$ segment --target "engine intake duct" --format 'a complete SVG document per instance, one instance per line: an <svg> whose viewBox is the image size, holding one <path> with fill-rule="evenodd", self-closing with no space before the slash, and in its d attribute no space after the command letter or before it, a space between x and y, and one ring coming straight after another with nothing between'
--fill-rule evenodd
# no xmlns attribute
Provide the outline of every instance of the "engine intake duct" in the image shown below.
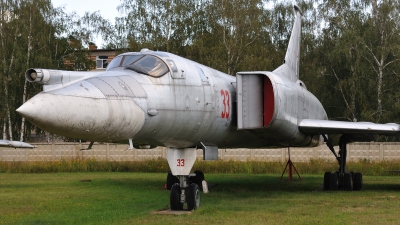
<svg viewBox="0 0 400 225"><path fill-rule="evenodd" d="M88 78L99 73L100 72L77 71L52 70L46 69L35 68L31 68L26 71L25 76L27 81L36 83L44 85L42 89L47 90L58 87L63 86L77 80L82 79Z"/></svg>
<svg viewBox="0 0 400 225"><path fill-rule="evenodd" d="M272 82L266 74L250 72L241 72L236 75L237 80L238 96L237 95L238 103L238 129L256 129L268 127L272 122L274 118L275 109L275 105L274 88Z"/></svg>
<svg viewBox="0 0 400 225"><path fill-rule="evenodd" d="M45 83L48 82L50 78L50 75L49 70L37 69L31 69L33 68L26 70L25 76L27 81L32 82L43 84L47 84Z"/></svg>

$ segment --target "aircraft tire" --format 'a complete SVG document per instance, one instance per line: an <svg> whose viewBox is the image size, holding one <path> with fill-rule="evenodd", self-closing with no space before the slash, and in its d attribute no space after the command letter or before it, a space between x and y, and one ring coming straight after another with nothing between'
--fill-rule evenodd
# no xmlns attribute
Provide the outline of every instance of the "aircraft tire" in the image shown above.
<svg viewBox="0 0 400 225"><path fill-rule="evenodd" d="M181 192L180 189L180 185L177 183L176 183L172 185L170 195L170 204L171 210L182 210L183 208L183 203L180 202L180 196Z"/></svg>
<svg viewBox="0 0 400 225"><path fill-rule="evenodd" d="M200 205L200 191L199 186L195 183L193 183L189 185L187 193L187 202L188 210L191 211L197 209Z"/></svg>
<svg viewBox="0 0 400 225"><path fill-rule="evenodd" d="M347 191L351 191L352 189L352 174L350 173L345 173L343 179L343 190Z"/></svg>
<svg viewBox="0 0 400 225"><path fill-rule="evenodd" d="M361 173L356 173L354 174L353 183L353 189L354 191L358 191L362 189L363 184L362 175Z"/></svg>
<svg viewBox="0 0 400 225"><path fill-rule="evenodd" d="M330 186L329 184L331 173L332 172L325 172L324 177L323 190L327 190L326 191L330 190Z"/></svg>
<svg viewBox="0 0 400 225"><path fill-rule="evenodd" d="M167 190L171 190L171 188L175 183L179 183L179 180L174 176L173 176L171 172L168 172L167 177L166 183L167 185Z"/></svg>
<svg viewBox="0 0 400 225"><path fill-rule="evenodd" d="M331 173L330 175L329 186L329 190L336 191L338 190L338 177L337 173Z"/></svg>

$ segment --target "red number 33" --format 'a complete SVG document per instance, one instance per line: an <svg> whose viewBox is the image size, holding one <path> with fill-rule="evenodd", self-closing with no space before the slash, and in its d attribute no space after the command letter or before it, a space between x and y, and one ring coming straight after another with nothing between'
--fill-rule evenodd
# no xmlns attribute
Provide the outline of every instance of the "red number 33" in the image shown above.
<svg viewBox="0 0 400 225"><path fill-rule="evenodd" d="M221 113L221 118L229 118L230 114L230 99L229 92L226 90L221 90L221 96L223 97L222 101L223 105L223 111Z"/></svg>
<svg viewBox="0 0 400 225"><path fill-rule="evenodd" d="M184 167L185 165L185 159L177 159L177 166L180 167Z"/></svg>

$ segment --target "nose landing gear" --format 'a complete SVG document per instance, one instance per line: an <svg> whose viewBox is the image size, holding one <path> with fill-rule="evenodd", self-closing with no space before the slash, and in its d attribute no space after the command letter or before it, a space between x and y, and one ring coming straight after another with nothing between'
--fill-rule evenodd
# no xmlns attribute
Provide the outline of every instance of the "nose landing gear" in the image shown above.
<svg viewBox="0 0 400 225"><path fill-rule="evenodd" d="M167 148L167 158L171 171L167 176L167 183L166 188L171 190L170 195L170 204L171 210L183 210L184 203L187 203L187 209L191 211L197 209L200 205L201 198L200 191L203 187L203 185L208 186L204 180L204 174L200 171L195 171L194 174L189 174L192 168L196 158L196 149L181 149Z"/></svg>
<svg viewBox="0 0 400 225"><path fill-rule="evenodd" d="M188 176L179 176L179 179L172 175L172 173L168 173L167 180L177 180L178 182L171 185L170 200L170 204L171 210L183 210L184 203L187 203L187 208L189 211L197 209L200 205L201 196L200 193L201 189L199 185L195 181L202 178L195 175L197 174L192 174ZM200 170L196 172L203 174ZM204 181L202 180L201 184ZM194 178L196 179L189 179ZM204 174L203 177L204 179ZM167 186L168 188L168 183Z"/></svg>

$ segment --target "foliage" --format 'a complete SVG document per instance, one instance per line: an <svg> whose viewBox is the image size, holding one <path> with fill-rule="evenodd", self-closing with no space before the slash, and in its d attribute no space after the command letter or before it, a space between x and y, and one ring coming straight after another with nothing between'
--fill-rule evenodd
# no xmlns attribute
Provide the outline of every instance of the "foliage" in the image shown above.
<svg viewBox="0 0 400 225"><path fill-rule="evenodd" d="M94 159L81 160L77 159L64 159L59 161L46 161L24 162L0 162L0 172L13 172L36 173L70 172L146 172L168 172L169 168L167 162L164 160L154 160L138 161L134 162L130 161L125 162L109 161L98 161Z"/></svg>
<svg viewBox="0 0 400 225"><path fill-rule="evenodd" d="M26 0L0 0L0 7L0 92L1 109L0 116L3 127L3 138L16 139L24 139L24 134L34 129L31 125L24 126L24 121L15 111L25 100L38 92L40 87L26 83L23 74L26 69L42 67L55 69L82 70L90 69L94 64L88 58L87 44L100 34L105 42L103 47L116 48L118 52L138 51L142 48L172 52L229 74L234 75L239 71L272 70L280 65L284 57L294 18L292 1L258 0L206 0L170 1L122 0L118 8L120 14L114 25L97 13L87 13L81 18L74 14L65 14L63 8L53 8L49 0L30 1ZM400 2L368 0L332 1L300 0L298 4L303 13L302 26L300 79L305 82L309 91L320 99L330 119L351 121L392 122L400 123L400 93L397 88L400 84Z"/></svg>
<svg viewBox="0 0 400 225"><path fill-rule="evenodd" d="M74 14L69 15L64 13L62 8L53 8L49 0L39 0L35 1L25 0L0 0L0 73L1 87L0 91L1 101L0 121L3 127L3 139L18 139L22 141L24 137L23 133L31 131L33 127L29 125L25 127L25 121L14 111L29 98L40 91L40 86L28 84L24 77L25 71L29 68L44 68L74 70L86 70L92 68L94 63L88 59L88 52L81 42L88 38L89 32L85 32L84 26L80 24L81 19Z"/></svg>
<svg viewBox="0 0 400 225"><path fill-rule="evenodd" d="M134 172L157 173L166 173L170 170L167 161L161 158L159 159L152 159L140 161L100 161L93 159L80 160L78 159L65 159L58 161L38 161L26 162L14 161L10 162L4 161L0 161L0 173L46 173L69 172ZM192 170L200 170L207 174L208 173L241 174L281 174L287 163L277 162L251 161L240 162L242 161L203 161L197 160ZM347 166L348 171L361 172L365 175L397 175L397 172L388 172L391 170L396 170L400 169L400 161L387 161L377 162L365 160L361 160L356 162L348 162ZM308 162L295 162L294 165L300 174L322 174L326 171L335 171L339 168L336 162L317 159L313 159ZM287 176L288 167L284 175ZM296 175L293 169L293 175Z"/></svg>
<svg viewBox="0 0 400 225"><path fill-rule="evenodd" d="M398 87L400 81L398 76L399 62L400 45L399 26L400 22L398 1L384 1L380 2L374 1L326 1L319 6L321 20L324 21L322 32L318 39L319 43L317 49L320 53L319 69L321 73L317 80L322 82L321 88L326 90L318 92L322 94L322 100L328 107L328 116L335 118L341 118L352 121L395 122L399 121L395 87Z"/></svg>

